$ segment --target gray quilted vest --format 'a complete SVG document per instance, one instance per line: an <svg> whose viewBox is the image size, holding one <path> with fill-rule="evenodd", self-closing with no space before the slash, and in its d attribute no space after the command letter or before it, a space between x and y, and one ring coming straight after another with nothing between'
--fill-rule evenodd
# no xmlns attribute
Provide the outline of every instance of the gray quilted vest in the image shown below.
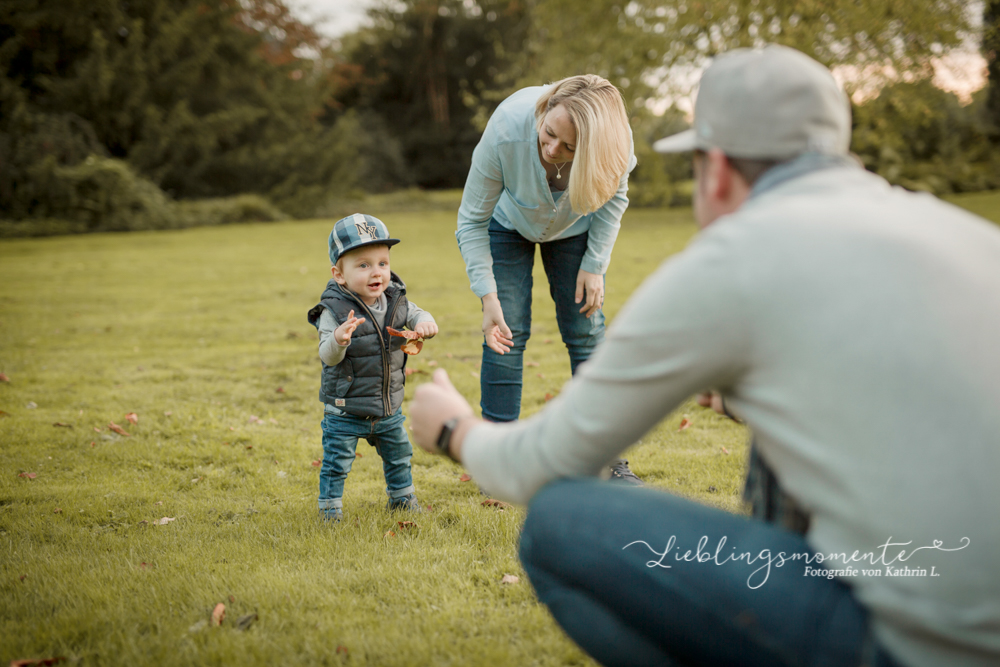
<svg viewBox="0 0 1000 667"><path fill-rule="evenodd" d="M396 274L392 273L389 287L385 291L387 302L383 327L378 327L370 309L353 293L331 279L322 295L320 303L308 312L308 321L318 328L320 316L324 308L329 310L339 324L346 321L351 310L355 310L355 316L366 318L353 334L344 359L334 367L323 364L319 397L322 402L333 406L349 414L362 417L384 417L392 415L402 404L404 393L406 355L401 349L405 339L389 335L384 326L402 330L406 324L408 307L405 285Z"/></svg>

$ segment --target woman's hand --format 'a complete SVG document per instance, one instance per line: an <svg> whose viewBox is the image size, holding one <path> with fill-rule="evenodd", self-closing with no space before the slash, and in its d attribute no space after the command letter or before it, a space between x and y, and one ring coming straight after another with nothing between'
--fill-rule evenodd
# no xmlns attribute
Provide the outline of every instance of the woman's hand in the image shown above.
<svg viewBox="0 0 1000 667"><path fill-rule="evenodd" d="M578 274L576 285L575 303L580 303L585 301L579 312L584 314L589 318L603 307L604 295L604 277L600 274L591 273L581 269Z"/></svg>
<svg viewBox="0 0 1000 667"><path fill-rule="evenodd" d="M482 297L483 315L483 321L482 330L488 347L499 354L503 354L510 351L512 344L512 333L505 323L502 308L497 295L494 291Z"/></svg>

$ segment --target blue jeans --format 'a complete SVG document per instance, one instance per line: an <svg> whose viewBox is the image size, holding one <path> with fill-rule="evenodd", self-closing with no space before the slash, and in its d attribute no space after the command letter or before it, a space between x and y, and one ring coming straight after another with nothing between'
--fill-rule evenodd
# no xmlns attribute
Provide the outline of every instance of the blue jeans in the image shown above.
<svg viewBox="0 0 1000 667"><path fill-rule="evenodd" d="M412 447L403 425L405 418L400 407L395 414L385 418L370 418L326 413L322 422L324 456L320 473L319 508L323 510L341 507L345 481L354 461L356 448L359 438L364 438L375 447L382 460L386 484L386 492L390 499L400 498L414 492L411 471Z"/></svg>
<svg viewBox="0 0 1000 667"><path fill-rule="evenodd" d="M582 305L575 303L576 280L588 241L587 233L564 239L537 244L491 220L489 230L494 277L497 284L497 292L505 321L512 332L513 344L509 352L499 355L484 344L481 371L481 405L483 418L496 422L515 421L519 416L522 390L523 354L531 329L532 272L536 245L540 246L543 265L549 284L549 291L556 307L556 317L562 339L569 353L571 372L575 373L578 365L587 360L594 349L604 339L605 319L601 309L589 318L579 312Z"/></svg>
<svg viewBox="0 0 1000 667"><path fill-rule="evenodd" d="M899 665L875 644L869 632L868 615L841 580L805 575L803 560L757 570L769 560L727 562L726 556L743 553L814 553L801 536L771 525L693 503L664 492L587 479L556 481L541 489L531 501L521 539L520 557L538 595L570 638L603 665L824 666L864 664L883 667ZM687 551L696 556L702 539L701 553L714 556L721 566L710 560L679 560Z"/></svg>

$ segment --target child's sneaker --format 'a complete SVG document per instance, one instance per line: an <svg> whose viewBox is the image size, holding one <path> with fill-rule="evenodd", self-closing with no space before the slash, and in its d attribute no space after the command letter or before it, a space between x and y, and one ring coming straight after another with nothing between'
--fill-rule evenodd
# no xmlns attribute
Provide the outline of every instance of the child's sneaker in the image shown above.
<svg viewBox="0 0 1000 667"><path fill-rule="evenodd" d="M390 498L385 508L390 511L399 510L405 510L413 512L421 512L422 509L414 492L398 498Z"/></svg>
<svg viewBox="0 0 1000 667"><path fill-rule="evenodd" d="M610 467L610 479L616 481L622 482L638 486L644 486L644 482L636 475L632 472L626 459L617 459Z"/></svg>
<svg viewBox="0 0 1000 667"><path fill-rule="evenodd" d="M330 509L320 510L320 514L323 520L327 522L340 522L343 518L343 512L341 508L328 508Z"/></svg>

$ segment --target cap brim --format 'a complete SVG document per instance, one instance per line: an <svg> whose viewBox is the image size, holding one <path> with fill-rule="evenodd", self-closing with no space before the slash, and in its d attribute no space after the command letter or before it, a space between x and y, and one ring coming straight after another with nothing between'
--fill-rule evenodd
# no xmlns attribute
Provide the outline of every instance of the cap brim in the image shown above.
<svg viewBox="0 0 1000 667"><path fill-rule="evenodd" d="M654 151L661 153L675 153L692 151L696 149L696 133L694 129L690 129L659 140L654 143L652 147Z"/></svg>
<svg viewBox="0 0 1000 667"><path fill-rule="evenodd" d="M400 242L399 239L388 238L386 239L377 239L357 244L345 249L337 255L338 259L348 252L364 247L377 244L389 246L390 247Z"/></svg>

